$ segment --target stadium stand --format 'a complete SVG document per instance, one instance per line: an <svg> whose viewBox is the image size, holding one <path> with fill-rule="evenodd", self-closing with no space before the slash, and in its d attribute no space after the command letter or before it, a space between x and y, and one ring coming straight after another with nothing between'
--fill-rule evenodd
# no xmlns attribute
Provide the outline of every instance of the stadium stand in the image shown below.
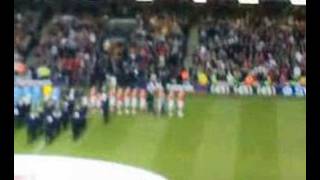
<svg viewBox="0 0 320 180"><path fill-rule="evenodd" d="M306 75L306 41L305 20L296 18L289 16L282 18L257 17L250 13L247 17L237 18L212 19L201 24L199 31L199 37L200 45L195 53L193 64L196 72L203 71L211 80L211 84L214 81L227 81L231 85L242 82L251 84L251 82L245 81L251 77L258 83L277 84L284 85L291 81L297 81L302 85L306 85L302 81Z"/></svg>

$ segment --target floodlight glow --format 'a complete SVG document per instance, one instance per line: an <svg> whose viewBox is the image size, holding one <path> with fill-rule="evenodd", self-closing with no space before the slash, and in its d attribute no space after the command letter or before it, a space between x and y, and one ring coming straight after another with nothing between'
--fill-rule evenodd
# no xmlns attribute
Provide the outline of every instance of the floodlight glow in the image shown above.
<svg viewBox="0 0 320 180"><path fill-rule="evenodd" d="M306 3L306 0L290 0L291 4L296 5L304 5L305 7Z"/></svg>
<svg viewBox="0 0 320 180"><path fill-rule="evenodd" d="M259 0L238 0L240 4L259 4Z"/></svg>
<svg viewBox="0 0 320 180"><path fill-rule="evenodd" d="M206 0L193 0L194 3L206 3L208 1Z"/></svg>

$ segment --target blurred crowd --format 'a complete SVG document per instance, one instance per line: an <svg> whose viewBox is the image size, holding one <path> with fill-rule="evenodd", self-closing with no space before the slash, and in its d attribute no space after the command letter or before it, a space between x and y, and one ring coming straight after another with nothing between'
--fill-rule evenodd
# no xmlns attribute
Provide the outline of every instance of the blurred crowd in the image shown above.
<svg viewBox="0 0 320 180"><path fill-rule="evenodd" d="M147 16L137 15L136 19L137 25L131 33L129 38L122 41L123 42L118 42L105 41L103 45L105 60L109 62L108 72L116 76L120 85L145 87L148 80L152 77L156 78L158 82L165 84L171 80L177 78L179 70L182 66L186 51L186 45L187 35L185 32L185 23L175 16L163 15L155 15Z"/></svg>
<svg viewBox="0 0 320 180"><path fill-rule="evenodd" d="M27 58L28 72L33 79L49 78L55 83L62 83L68 85L101 85L106 79L107 75L116 77L119 85L126 86L134 86L145 87L148 80L151 76L156 78L159 81L165 83L178 76L179 70L183 65L183 61L186 50L186 41L187 37L185 23L175 16L165 15L158 15L146 16L138 15L133 20L137 23L132 31L128 31L125 26L120 28L105 27L108 23L108 18L104 17L80 16L78 17L70 15L57 15L44 25L41 32L37 32L40 38L36 45L31 51L30 55ZM23 53L28 40L30 42L31 35L27 30L35 28L30 24L21 25L23 21L20 24L15 22L15 59L22 58L18 55ZM40 76L38 70L41 67L46 67L51 71L44 76ZM123 36L119 39L116 35L121 34L119 31L124 31ZM100 26L102 18L105 23L104 27ZM109 36L104 36L106 32ZM112 31L106 31L110 28Z"/></svg>
<svg viewBox="0 0 320 180"><path fill-rule="evenodd" d="M37 31L37 27L39 19L39 15L36 13L32 12L28 11L30 12L24 12L22 13L18 12L14 13L14 61L17 62L24 62L27 54L27 52L33 37Z"/></svg>
<svg viewBox="0 0 320 180"><path fill-rule="evenodd" d="M298 83L304 86L306 85L306 24L305 19L297 19L290 16L283 18L254 17L246 16L248 17L238 18L211 19L205 22L200 26L199 33L199 46L194 55L193 62L193 67L196 77L199 72L206 74L212 84L222 81L227 82L231 85L242 83L249 85L261 85L265 84L274 85L286 85L292 83Z"/></svg>
<svg viewBox="0 0 320 180"><path fill-rule="evenodd" d="M86 77L90 77L90 73L92 70L92 66L96 60L95 50L98 33L98 29L93 18L91 17L77 17L69 15L60 15L54 17L43 30L38 45L32 50L32 66L36 68L43 66L49 67L51 71L51 77L53 81L61 81L67 84L86 82Z"/></svg>
<svg viewBox="0 0 320 180"><path fill-rule="evenodd" d="M164 85L168 83L179 83L187 81L192 82L197 82L200 74L208 79L208 83L214 84L220 81L227 82L231 85L243 83L250 85L264 84L275 85L284 85L290 83L297 83L306 86L306 23L304 19L299 19L289 16L273 18L248 16L237 18L228 17L207 19L199 25L199 46L194 53L191 69L184 68L188 38L188 22L184 19L174 15L162 14L138 14L135 18L131 18L136 24L131 31L125 25L121 28L105 27L108 23L108 17L102 17L63 15L57 15L50 19L43 27L41 32L37 32L39 17L34 13L16 13L14 20L14 62L24 62L29 66L28 71L32 79L49 78L55 83L62 83L68 85L102 85L108 77L115 77L120 86L125 86L145 88L150 81L155 81ZM27 52L33 37L37 35L41 37L29 55ZM42 77L37 70L41 67L45 67L51 72Z"/></svg>

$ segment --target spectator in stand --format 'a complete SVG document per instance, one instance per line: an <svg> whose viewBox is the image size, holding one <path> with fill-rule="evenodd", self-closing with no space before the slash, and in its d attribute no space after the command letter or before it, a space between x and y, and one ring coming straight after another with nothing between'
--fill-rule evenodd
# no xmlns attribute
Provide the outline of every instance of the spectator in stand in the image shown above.
<svg viewBox="0 0 320 180"><path fill-rule="evenodd" d="M72 82L76 84L82 83L83 84L88 84L89 78L93 70L94 65L97 58L95 50L97 41L98 29L97 31L96 20L91 17L78 17L67 15L63 15L61 16L55 16L50 22L43 32L39 43L32 53L35 67L48 66L53 71L51 76L56 76L66 80L64 82L68 84Z"/></svg>
<svg viewBox="0 0 320 180"><path fill-rule="evenodd" d="M14 16L14 61L20 61L24 62L25 60L25 56L26 56L28 52L27 52L30 45L33 37L36 32L38 24L39 18L38 14L34 12L28 11L27 12L21 13L16 13Z"/></svg>
<svg viewBox="0 0 320 180"><path fill-rule="evenodd" d="M304 67L306 62L305 53L305 41L306 37L305 26L305 20L294 19L290 16L287 18L278 17L273 19L266 17L251 17L232 19L233 18L213 19L200 27L199 32L199 38L200 46L196 53L193 63L195 69L201 68L206 73L212 77L211 82L228 80L234 82L232 76L238 81L251 84L254 82L260 84L267 82L271 84L285 85L292 81L297 81L298 83L302 76L301 72ZM213 68L215 73L212 73Z"/></svg>
<svg viewBox="0 0 320 180"><path fill-rule="evenodd" d="M114 42L106 40L103 46L104 48L104 52L109 62L110 69L118 76L118 80L127 80L119 83L120 85L127 86L136 86L145 83L144 77L150 77L153 72L156 75L159 81L164 84L170 81L170 79L175 79L179 78L179 71L183 65L184 51L185 46L183 46L186 35L182 33L181 23L179 19L173 16L166 15L138 16L137 17L138 27L130 36L130 40L125 40L125 42L121 42L121 44L128 44L130 48L121 48ZM121 54L113 53L118 50Z"/></svg>

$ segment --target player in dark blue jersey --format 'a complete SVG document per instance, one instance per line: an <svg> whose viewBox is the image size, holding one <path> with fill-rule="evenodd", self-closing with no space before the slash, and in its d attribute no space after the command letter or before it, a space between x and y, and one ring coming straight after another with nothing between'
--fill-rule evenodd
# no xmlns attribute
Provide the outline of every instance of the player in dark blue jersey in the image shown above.
<svg viewBox="0 0 320 180"><path fill-rule="evenodd" d="M39 126L39 115L37 113L33 112L31 112L27 119L27 130L28 138L28 142L31 143L36 139Z"/></svg>
<svg viewBox="0 0 320 180"><path fill-rule="evenodd" d="M26 120L27 112L26 105L23 99L21 100L20 100L17 106L18 114L17 120L16 123L17 121L16 125L18 128L22 126Z"/></svg>
<svg viewBox="0 0 320 180"><path fill-rule="evenodd" d="M57 106L53 112L52 111L52 116L54 120L55 135L58 135L60 131L61 127L62 122L61 124L61 122L62 114L59 108Z"/></svg>
<svg viewBox="0 0 320 180"><path fill-rule="evenodd" d="M61 120L62 126L65 130L67 128L70 121L70 119L72 116L72 112L69 112L69 106L68 101L64 101L62 107L63 105L62 110L62 115Z"/></svg>
<svg viewBox="0 0 320 180"><path fill-rule="evenodd" d="M52 114L54 107L54 105L52 101L49 100L45 102L44 105L44 109L43 113L47 115L50 114Z"/></svg>
<svg viewBox="0 0 320 180"><path fill-rule="evenodd" d="M72 122L71 120L72 127L73 139L75 140L79 138L81 131L81 124L82 126L81 118L79 110L75 110L75 111L72 115Z"/></svg>
<svg viewBox="0 0 320 180"><path fill-rule="evenodd" d="M88 109L88 100L86 96L83 96L81 99L81 103L79 109L81 119L82 123L82 128L85 129L87 122L86 124L87 120L86 122L87 118L86 120Z"/></svg>
<svg viewBox="0 0 320 180"><path fill-rule="evenodd" d="M20 115L19 108L15 106L14 109L14 119L15 127L19 127L18 126L20 119Z"/></svg>
<svg viewBox="0 0 320 180"><path fill-rule="evenodd" d="M75 106L75 90L72 88L69 93L68 97L67 98L69 106L68 105L68 110L71 114L74 110Z"/></svg>
<svg viewBox="0 0 320 180"><path fill-rule="evenodd" d="M54 138L55 132L55 128L54 119L51 114L46 114L45 119L45 135L46 141L49 145L51 143Z"/></svg>
<svg viewBox="0 0 320 180"><path fill-rule="evenodd" d="M107 95L103 94L102 103L103 119L105 123L107 123L109 119L109 97L108 99Z"/></svg>

